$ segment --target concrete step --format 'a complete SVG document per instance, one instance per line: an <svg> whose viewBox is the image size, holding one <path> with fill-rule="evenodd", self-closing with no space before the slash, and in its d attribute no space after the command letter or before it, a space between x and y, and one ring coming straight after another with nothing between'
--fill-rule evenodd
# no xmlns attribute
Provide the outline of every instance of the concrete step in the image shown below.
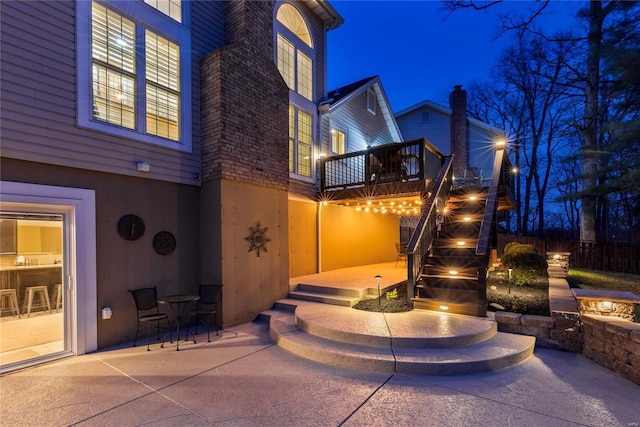
<svg viewBox="0 0 640 427"><path fill-rule="evenodd" d="M288 293L290 299L295 299L302 300L347 307L352 307L363 298L327 294L325 293L292 291Z"/></svg>
<svg viewBox="0 0 640 427"><path fill-rule="evenodd" d="M315 285L300 283L292 287L291 291L300 292L313 293L342 296L357 298L363 298L363 291L359 289L343 289L334 287L318 285Z"/></svg>
<svg viewBox="0 0 640 427"><path fill-rule="evenodd" d="M288 297L289 299L309 301L347 307L352 307L361 300L367 298L378 298L377 289L372 288L356 289L344 289L318 285L302 284L298 284L291 287ZM382 295L397 285L390 285L380 290Z"/></svg>
<svg viewBox="0 0 640 427"><path fill-rule="evenodd" d="M295 313L279 309L268 310L269 332L272 340L285 350L302 357L321 363L383 373L458 375L506 368L527 359L533 352L536 338L497 332L497 324L489 319L419 310L403 313L373 313L342 307L319 304L305 301L292 301L291 304L299 304Z"/></svg>
<svg viewBox="0 0 640 427"><path fill-rule="evenodd" d="M454 290L420 289L420 296L414 299L414 308L424 310L432 310L441 312L445 310L449 313L453 313L470 316L486 316L486 302L479 298L477 291L461 290Z"/></svg>

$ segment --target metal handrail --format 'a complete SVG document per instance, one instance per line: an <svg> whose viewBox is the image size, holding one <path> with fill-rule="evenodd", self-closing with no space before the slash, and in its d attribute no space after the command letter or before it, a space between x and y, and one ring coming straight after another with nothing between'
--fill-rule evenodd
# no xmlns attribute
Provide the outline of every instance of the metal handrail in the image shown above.
<svg viewBox="0 0 640 427"><path fill-rule="evenodd" d="M438 211L439 208L444 206L449 197L450 192L453 184L453 154L446 157L434 186L433 192L428 199L426 203L422 214L407 247L407 298L409 302L414 296L414 286L422 268L422 263L424 255L428 253L436 236L436 231L438 216L443 213Z"/></svg>

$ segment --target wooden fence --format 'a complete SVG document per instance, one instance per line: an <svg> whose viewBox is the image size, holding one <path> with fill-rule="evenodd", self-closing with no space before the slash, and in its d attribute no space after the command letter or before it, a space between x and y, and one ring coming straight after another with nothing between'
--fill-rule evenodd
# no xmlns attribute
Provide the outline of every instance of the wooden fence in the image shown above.
<svg viewBox="0 0 640 427"><path fill-rule="evenodd" d="M498 234L498 255L502 255L505 245L510 242L524 243L533 245L537 252L544 255L548 252L571 252L569 261L571 267L622 273L640 274L640 246L611 243L586 243L578 241L562 240L544 240L532 237L518 237L514 235Z"/></svg>

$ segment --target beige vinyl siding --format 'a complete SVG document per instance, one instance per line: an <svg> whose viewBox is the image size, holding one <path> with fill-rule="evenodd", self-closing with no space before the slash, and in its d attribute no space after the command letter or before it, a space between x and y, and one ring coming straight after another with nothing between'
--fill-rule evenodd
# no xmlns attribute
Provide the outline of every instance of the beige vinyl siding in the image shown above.
<svg viewBox="0 0 640 427"><path fill-rule="evenodd" d="M377 115L372 115L367 109L367 90L364 90L355 97L347 102L331 113L328 126L323 134L323 152L329 153L331 149L330 142L330 128L336 128L345 131L347 135L346 148L346 152L351 152L365 150L368 145L375 146L393 142L401 142L395 141L383 114L379 111Z"/></svg>
<svg viewBox="0 0 640 427"><path fill-rule="evenodd" d="M396 118L398 126L405 140L409 140L425 138L443 153L447 155L451 153L450 140L450 120L449 115L438 110L427 107L423 107L402 115ZM430 119L427 123L422 121L422 112L427 111L430 113Z"/></svg>
<svg viewBox="0 0 640 427"><path fill-rule="evenodd" d="M200 170L199 140L194 140L192 154L184 152L76 127L75 27L74 2L70 1L53 2L3 2L1 22L2 28L2 46L0 51L2 96L2 153L3 157L147 178L194 185L200 184L192 175ZM135 163L139 159L151 164L151 172L144 174L136 171ZM199 116L199 112L193 116L195 121Z"/></svg>
<svg viewBox="0 0 640 427"><path fill-rule="evenodd" d="M211 1L192 1L188 3L191 8L192 49L193 65L191 70L192 82L192 109L193 113L192 136L193 138L192 155L200 157L201 152L200 137L201 136L200 115L200 73L199 60L212 51L220 47L224 44L223 24L223 0L213 0Z"/></svg>
<svg viewBox="0 0 640 427"><path fill-rule="evenodd" d="M469 168L477 168L481 170L483 180L490 179L492 171L494 158L494 142L500 135L501 133L493 132L470 123L468 125L468 147L469 151L468 160L468 164Z"/></svg>
<svg viewBox="0 0 640 427"><path fill-rule="evenodd" d="M323 26L320 22L315 20L310 22L313 39L315 43L314 45L316 54L314 66L315 73L313 77L314 80L315 100L321 99L324 97L326 90L326 63L325 59L326 53L325 38Z"/></svg>

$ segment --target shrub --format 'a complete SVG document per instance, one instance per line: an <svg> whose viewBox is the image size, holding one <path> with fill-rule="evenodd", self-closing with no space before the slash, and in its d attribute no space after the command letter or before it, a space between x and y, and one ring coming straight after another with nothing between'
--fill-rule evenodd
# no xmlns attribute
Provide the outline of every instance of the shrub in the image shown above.
<svg viewBox="0 0 640 427"><path fill-rule="evenodd" d="M503 256L501 260L503 265L508 268L512 268L522 272L529 272L541 276L547 277L548 275L547 269L549 268L545 257L533 251L523 251L515 250Z"/></svg>
<svg viewBox="0 0 640 427"><path fill-rule="evenodd" d="M516 246L520 244L517 242L510 242L505 245L503 253L505 255L509 253L510 253L514 246Z"/></svg>
<svg viewBox="0 0 640 427"><path fill-rule="evenodd" d="M534 246L530 244L523 244L515 242L511 242L507 244L506 243L504 250L504 255L510 254L511 253L532 252L536 253Z"/></svg>

